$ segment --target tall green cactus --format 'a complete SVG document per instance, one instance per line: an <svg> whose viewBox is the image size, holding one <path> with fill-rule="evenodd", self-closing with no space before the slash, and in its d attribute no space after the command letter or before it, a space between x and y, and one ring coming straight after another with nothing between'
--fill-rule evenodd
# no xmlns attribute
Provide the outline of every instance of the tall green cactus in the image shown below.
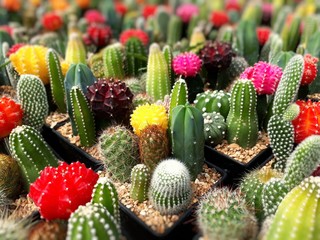
<svg viewBox="0 0 320 240"><path fill-rule="evenodd" d="M168 43L171 47L172 46L177 42L181 40L183 23L182 22L181 18L175 15L172 15L169 22L168 26L167 41L167 45Z"/></svg>
<svg viewBox="0 0 320 240"><path fill-rule="evenodd" d="M66 62L70 63L71 64L77 64L79 63L86 64L86 50L83 42L79 34L77 33L71 33L69 37L66 49L65 58Z"/></svg>
<svg viewBox="0 0 320 240"><path fill-rule="evenodd" d="M118 43L117 43L107 46L103 52L103 61L105 72L105 77L110 78L115 78L120 80L124 79L125 75L124 58L124 51L122 44Z"/></svg>
<svg viewBox="0 0 320 240"><path fill-rule="evenodd" d="M9 137L9 145L12 155L18 162L22 170L25 185L28 191L31 183L32 183L39 177L40 171L44 169L47 165L48 166L58 167L58 160L40 134L37 130L30 126L23 125L17 127L13 129Z"/></svg>
<svg viewBox="0 0 320 240"><path fill-rule="evenodd" d="M41 79L36 76L27 74L21 75L17 85L17 92L18 100L20 103L24 113L23 122L24 124L29 125L35 128L39 129L42 127L49 112L49 108L46 91Z"/></svg>
<svg viewBox="0 0 320 240"><path fill-rule="evenodd" d="M195 179L202 170L204 159L204 120L201 111L194 107L190 105L182 106L184 105L179 105L173 109L170 124L171 137L172 149L173 156L178 159L186 165L190 172L191 178Z"/></svg>
<svg viewBox="0 0 320 240"><path fill-rule="evenodd" d="M137 164L136 166L132 168L131 175L131 183L130 194L131 198L138 201L138 202L142 202L146 200L148 196L148 192L150 183L151 177L150 171L146 165L142 164Z"/></svg>
<svg viewBox="0 0 320 240"><path fill-rule="evenodd" d="M187 102L188 92L186 83L184 79L180 78L180 79L176 81L171 91L170 98L169 114L169 118L171 118L172 109L177 106L180 105L185 105Z"/></svg>
<svg viewBox="0 0 320 240"><path fill-rule="evenodd" d="M173 82L174 84L175 78L175 77L172 65L173 57L173 53L172 49L170 45L165 45L162 50L166 61L167 63L169 78L172 86Z"/></svg>
<svg viewBox="0 0 320 240"><path fill-rule="evenodd" d="M55 50L51 49L50 48L47 52L46 56L46 60L49 74L51 91L53 99L57 106L60 112L61 112L65 113L67 109L66 108L65 96L64 77L61 69L59 57Z"/></svg>
<svg viewBox="0 0 320 240"><path fill-rule="evenodd" d="M235 84L232 90L230 102L230 110L226 120L227 126L227 141L230 143L236 143L243 148L249 148L253 147L256 143L258 138L258 120L256 107L257 101L256 92L253 84L251 80L243 79L239 79Z"/></svg>
<svg viewBox="0 0 320 240"><path fill-rule="evenodd" d="M146 61L142 59L140 59L142 55L142 57L146 57L146 51L141 41L137 38L131 38L126 42L125 46L125 50L127 61L127 73L129 76L133 76L137 77L140 74L139 69L145 68L146 66Z"/></svg>
<svg viewBox="0 0 320 240"><path fill-rule="evenodd" d="M290 24L289 23L285 23L282 29L281 33L281 37L283 41L283 50L286 51L296 51L296 49L298 45L300 34L300 29L301 17L297 15L295 15L292 20Z"/></svg>
<svg viewBox="0 0 320 240"><path fill-rule="evenodd" d="M160 49L159 44L153 43L150 47L149 52L149 56L147 68L146 91L148 95L152 97L154 101L163 100L165 96L170 94L170 85L171 87L170 80L168 70L168 66L165 58L163 54Z"/></svg>

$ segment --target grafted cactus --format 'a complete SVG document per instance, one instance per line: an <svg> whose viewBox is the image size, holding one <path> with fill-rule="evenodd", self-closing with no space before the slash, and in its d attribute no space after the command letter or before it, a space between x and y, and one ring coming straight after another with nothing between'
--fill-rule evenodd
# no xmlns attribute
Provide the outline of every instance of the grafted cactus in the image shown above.
<svg viewBox="0 0 320 240"><path fill-rule="evenodd" d="M146 165L142 164L138 164L132 169L131 174L131 183L130 194L131 198L138 201L138 202L142 202L146 200L148 196L148 192L150 183L151 177L150 171Z"/></svg>
<svg viewBox="0 0 320 240"><path fill-rule="evenodd" d="M103 61L105 72L105 77L108 78L114 78L122 80L125 76L124 57L124 50L123 45L119 43L114 43L116 44L110 45L103 51Z"/></svg>

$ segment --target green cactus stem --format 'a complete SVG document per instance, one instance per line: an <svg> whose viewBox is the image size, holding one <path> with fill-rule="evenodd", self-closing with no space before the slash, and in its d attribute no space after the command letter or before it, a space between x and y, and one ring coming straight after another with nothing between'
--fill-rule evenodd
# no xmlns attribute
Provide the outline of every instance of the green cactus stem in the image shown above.
<svg viewBox="0 0 320 240"><path fill-rule="evenodd" d="M239 79L235 84L232 90L230 102L230 110L226 120L227 126L227 141L230 143L236 143L243 148L249 148L253 147L256 143L258 138L258 120L256 107L257 101L256 93L255 89L251 80Z"/></svg>
<svg viewBox="0 0 320 240"><path fill-rule="evenodd" d="M142 202L146 200L148 196L148 191L150 184L151 176L150 171L146 165L142 164L138 164L132 169L131 174L131 183L130 194L131 198L138 201L138 202Z"/></svg>
<svg viewBox="0 0 320 240"><path fill-rule="evenodd" d="M65 98L64 77L61 69L59 57L55 50L51 49L49 49L46 56L46 60L48 68L52 97L60 112L65 113L67 109L66 108Z"/></svg>
<svg viewBox="0 0 320 240"><path fill-rule="evenodd" d="M20 79L17 85L17 96L22 108L24 113L23 122L24 124L29 125L35 128L40 129L43 125L48 114L49 108L46 91L41 79L36 76L27 74L20 75Z"/></svg>
<svg viewBox="0 0 320 240"><path fill-rule="evenodd" d="M171 116L172 110L175 107L179 105L184 105L187 103L188 93L187 87L186 83L184 79L180 78L175 83L171 91L170 98L169 116Z"/></svg>
<svg viewBox="0 0 320 240"><path fill-rule="evenodd" d="M168 43L171 47L172 46L177 42L181 40L183 24L181 18L175 15L172 15L169 21L168 27L167 40L167 45Z"/></svg>
<svg viewBox="0 0 320 240"><path fill-rule="evenodd" d="M286 23L285 24L282 29L281 33L281 37L283 41L283 51L295 51L298 45L299 41L300 33L300 29L301 17L297 15L295 15L292 20L290 24Z"/></svg>
<svg viewBox="0 0 320 240"><path fill-rule="evenodd" d="M66 49L65 58L66 62L67 62L71 64L77 64L79 63L86 64L86 50L83 42L79 34L77 33L71 33L69 37Z"/></svg>
<svg viewBox="0 0 320 240"><path fill-rule="evenodd" d="M205 142L210 145L213 146L217 146L215 145L220 144L225 137L227 129L227 126L224 118L220 113L214 112L210 113L205 113L203 114L204 120L204 128Z"/></svg>
<svg viewBox="0 0 320 240"><path fill-rule="evenodd" d="M172 66L173 56L172 47L171 49L170 45L166 45L164 46L162 51L165 58L167 64L169 77L171 84L172 86L173 82L174 84L175 78L174 72Z"/></svg>
<svg viewBox="0 0 320 240"><path fill-rule="evenodd" d="M48 166L58 167L58 160L40 134L37 130L30 126L23 125L17 127L13 129L9 137L9 144L10 150L14 159L17 160L21 168L24 179L25 185L28 191L30 184L34 182L39 176L40 171L44 169L47 165Z"/></svg>
<svg viewBox="0 0 320 240"><path fill-rule="evenodd" d="M133 76L137 77L142 73L138 71L146 67L146 61L140 57L144 57L147 58L145 48L142 43L138 38L130 38L125 44L125 53L127 60L127 72L128 76Z"/></svg>
<svg viewBox="0 0 320 240"><path fill-rule="evenodd" d="M105 72L105 77L108 78L115 78L120 80L124 79L125 75L124 58L124 49L121 43L114 43L116 44L110 45L103 51L103 61Z"/></svg>

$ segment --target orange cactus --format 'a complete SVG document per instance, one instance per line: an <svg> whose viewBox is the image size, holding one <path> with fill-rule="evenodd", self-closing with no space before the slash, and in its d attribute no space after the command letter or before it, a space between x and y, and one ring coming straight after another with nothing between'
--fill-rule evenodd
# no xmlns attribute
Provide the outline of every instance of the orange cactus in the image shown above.
<svg viewBox="0 0 320 240"><path fill-rule="evenodd" d="M21 1L19 0L2 0L2 4L1 4L3 8L5 8L7 11L11 11L16 12L20 10L21 6Z"/></svg>
<svg viewBox="0 0 320 240"><path fill-rule="evenodd" d="M89 7L90 5L90 0L77 0L75 1L78 6L83 9L85 9Z"/></svg>
<svg viewBox="0 0 320 240"><path fill-rule="evenodd" d="M66 10L69 6L69 4L67 0L50 0L50 5L53 11L57 10L56 11L62 10L60 11Z"/></svg>

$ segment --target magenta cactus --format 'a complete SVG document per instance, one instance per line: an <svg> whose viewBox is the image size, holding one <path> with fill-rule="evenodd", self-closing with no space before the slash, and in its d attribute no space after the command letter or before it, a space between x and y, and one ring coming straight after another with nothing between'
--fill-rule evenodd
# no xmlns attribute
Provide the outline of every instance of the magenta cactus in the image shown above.
<svg viewBox="0 0 320 240"><path fill-rule="evenodd" d="M240 76L241 79L248 79L252 80L253 83L255 88L258 95L262 95L266 94L270 95L274 93L277 87L282 75L282 69L279 67L275 65L265 62L260 61L257 63L255 63L253 67L248 67Z"/></svg>
<svg viewBox="0 0 320 240"><path fill-rule="evenodd" d="M192 77L196 76L199 72L201 68L202 62L200 58L195 54L190 52L186 52L178 55L173 59L173 69L176 75L181 75L184 77Z"/></svg>
<svg viewBox="0 0 320 240"><path fill-rule="evenodd" d="M192 16L197 15L199 14L199 10L198 6L193 4L187 3L185 4L183 4L178 7L176 12L177 16L179 16L184 23L188 23L191 20Z"/></svg>

